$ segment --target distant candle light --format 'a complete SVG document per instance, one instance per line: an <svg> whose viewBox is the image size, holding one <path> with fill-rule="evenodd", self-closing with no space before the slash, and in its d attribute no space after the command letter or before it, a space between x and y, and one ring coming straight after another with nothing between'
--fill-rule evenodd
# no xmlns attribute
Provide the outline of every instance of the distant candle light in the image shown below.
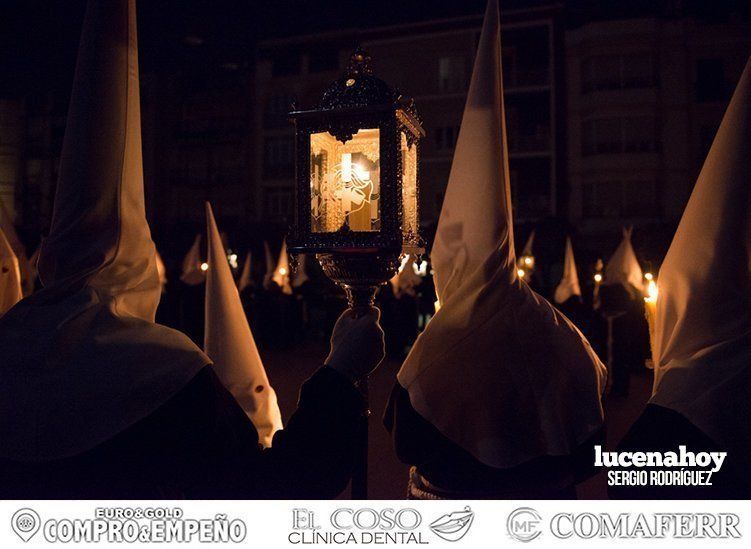
<svg viewBox="0 0 751 549"><path fill-rule="evenodd" d="M205 262L200 265L200 267L201 271L206 272L209 268L209 264Z"/></svg>
<svg viewBox="0 0 751 549"><path fill-rule="evenodd" d="M595 282L599 283L601 282L603 278L602 274L598 273L597 272L594 276L594 278Z"/></svg>

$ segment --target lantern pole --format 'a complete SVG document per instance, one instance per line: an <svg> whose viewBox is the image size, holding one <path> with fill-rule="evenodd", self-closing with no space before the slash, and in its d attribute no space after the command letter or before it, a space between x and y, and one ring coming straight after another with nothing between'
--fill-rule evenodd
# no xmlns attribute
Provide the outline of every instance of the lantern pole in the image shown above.
<svg viewBox="0 0 751 549"><path fill-rule="evenodd" d="M379 286L389 279L398 268L398 254L368 253L328 253L316 255L325 274L340 285L346 292L349 308L357 314L374 306L376 292ZM363 398L363 411L357 430L357 453L351 483L351 499L367 499L368 493L369 415L370 417L368 386L368 375L356 380L356 386Z"/></svg>
<svg viewBox="0 0 751 549"><path fill-rule="evenodd" d="M369 376L365 375L356 381L356 386L363 398L363 412L358 427L357 438L358 451L351 481L351 499L364 500L368 498L368 462L369 440L369 418L371 414L369 407L369 390L368 386ZM374 306L375 295L377 290L377 286L365 285L345 285L349 308L354 311L363 310Z"/></svg>

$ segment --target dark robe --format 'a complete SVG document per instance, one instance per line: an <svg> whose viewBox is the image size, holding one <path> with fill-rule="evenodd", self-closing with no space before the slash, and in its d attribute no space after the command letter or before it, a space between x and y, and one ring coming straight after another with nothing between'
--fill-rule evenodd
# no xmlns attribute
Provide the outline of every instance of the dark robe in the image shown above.
<svg viewBox="0 0 751 549"><path fill-rule="evenodd" d="M153 413L97 447L73 457L38 463L25 463L0 460L0 498L7 499L146 499L161 498L246 499L284 498L293 499L333 498L345 488L352 472L357 429L363 409L362 398L351 382L331 368L323 367L302 386L297 410L288 421L285 429L276 433L271 449L260 448L255 427L218 378L211 366L207 366L185 387Z"/></svg>
<svg viewBox="0 0 751 549"><path fill-rule="evenodd" d="M605 433L601 431L579 446L570 456L542 456L511 468L504 469L494 468L482 463L465 450L448 439L434 426L415 411L410 402L408 392L397 383L391 394L384 417L384 424L391 434L398 458L404 463L414 466L410 476L410 496L461 499L555 499L576 497L574 485L595 474L593 445L603 443Z"/></svg>
<svg viewBox="0 0 751 549"><path fill-rule="evenodd" d="M721 447L678 412L653 404L649 404L618 446L618 451L644 452L651 451L670 451L677 452L680 445L686 446L688 451L697 452L725 451ZM720 470L711 476L712 486L612 486L608 488L608 495L615 499L751 499L751 487L738 472L747 468L748 464L740 461L729 451ZM639 468L631 467L619 469L635 471L652 469L647 467ZM686 467L687 470L706 470L706 468L696 468ZM669 471L669 468L653 468L657 470Z"/></svg>

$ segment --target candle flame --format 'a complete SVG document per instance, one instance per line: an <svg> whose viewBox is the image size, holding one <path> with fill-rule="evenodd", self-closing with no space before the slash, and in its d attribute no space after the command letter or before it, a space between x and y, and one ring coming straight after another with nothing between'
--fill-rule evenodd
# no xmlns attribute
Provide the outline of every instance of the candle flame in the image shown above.
<svg viewBox="0 0 751 549"><path fill-rule="evenodd" d="M650 303L656 303L658 296L658 287L656 282L652 279L650 279L648 284L647 291L647 297L644 298L645 302Z"/></svg>

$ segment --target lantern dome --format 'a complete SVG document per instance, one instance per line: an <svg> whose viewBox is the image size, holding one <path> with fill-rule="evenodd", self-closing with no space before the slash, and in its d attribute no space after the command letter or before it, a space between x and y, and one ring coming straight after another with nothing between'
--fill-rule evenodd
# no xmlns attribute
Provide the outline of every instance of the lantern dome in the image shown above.
<svg viewBox="0 0 751 549"><path fill-rule="evenodd" d="M332 83L324 93L319 103L319 110L329 110L371 107L379 105L388 105L397 101L399 94L381 79L373 76L370 64L371 59L368 53L359 48L352 54L346 74Z"/></svg>

